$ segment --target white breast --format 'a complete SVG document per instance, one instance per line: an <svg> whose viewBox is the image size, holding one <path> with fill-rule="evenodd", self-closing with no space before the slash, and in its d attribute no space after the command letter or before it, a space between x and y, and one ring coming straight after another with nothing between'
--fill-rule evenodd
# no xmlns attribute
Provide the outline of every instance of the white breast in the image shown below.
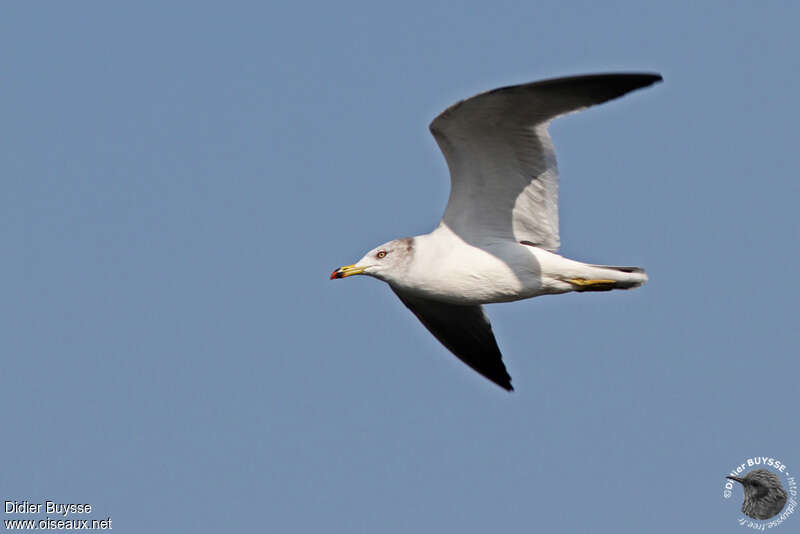
<svg viewBox="0 0 800 534"><path fill-rule="evenodd" d="M394 283L399 287L422 296L459 304L473 304L511 301L532 297L547 291L543 291L540 262L529 247L512 242L503 242L484 244L478 247L464 241L443 225L433 233L415 238L414 260L405 278L406 282Z"/></svg>

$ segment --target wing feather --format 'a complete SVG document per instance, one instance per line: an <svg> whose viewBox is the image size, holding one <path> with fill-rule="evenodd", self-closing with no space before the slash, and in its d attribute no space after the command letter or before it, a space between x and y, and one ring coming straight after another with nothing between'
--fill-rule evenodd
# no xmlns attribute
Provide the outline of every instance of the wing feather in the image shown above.
<svg viewBox="0 0 800 534"><path fill-rule="evenodd" d="M551 251L557 250L560 244L558 218L558 175L555 154L547 128L551 119L616 98L636 89L648 86L661 80L661 75L632 73L588 75L553 79L496 89L464 100L448 108L432 121L430 129L446 159L451 175L451 193L442 221L468 242L479 243L498 238L529 242Z"/></svg>
<svg viewBox="0 0 800 534"><path fill-rule="evenodd" d="M502 361L502 356L493 333L490 323L481 306L461 306L419 297L392 287L393 290L405 306L409 308L430 332L451 352L474 370L506 390L513 390L510 377Z"/></svg>

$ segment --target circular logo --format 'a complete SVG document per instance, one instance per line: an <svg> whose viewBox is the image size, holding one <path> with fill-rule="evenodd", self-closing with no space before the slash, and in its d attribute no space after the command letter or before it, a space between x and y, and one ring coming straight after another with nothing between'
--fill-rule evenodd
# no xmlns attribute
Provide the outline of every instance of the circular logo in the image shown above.
<svg viewBox="0 0 800 534"><path fill-rule="evenodd" d="M741 495L742 500L741 511L743 515L738 518L739 525L744 527L762 531L780 526L793 514L797 505L797 483L784 462L772 457L753 457L746 460L732 469L726 477L723 487L723 499L730 499L735 495Z"/></svg>

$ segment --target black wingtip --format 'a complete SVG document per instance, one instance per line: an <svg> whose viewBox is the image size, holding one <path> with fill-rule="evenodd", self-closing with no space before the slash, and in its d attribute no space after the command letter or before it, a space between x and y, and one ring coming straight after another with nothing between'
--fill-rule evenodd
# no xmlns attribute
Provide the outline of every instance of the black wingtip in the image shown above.
<svg viewBox="0 0 800 534"><path fill-rule="evenodd" d="M663 76L658 73L632 73L632 75L637 77L644 83L639 87L644 87L663 82Z"/></svg>
<svg viewBox="0 0 800 534"><path fill-rule="evenodd" d="M616 98L635 90L644 88L663 81L662 75L658 73L638 72L619 72L615 73L605 73L575 76L543 81L544 86L551 85L565 91L586 92L587 95L594 95L600 98L598 103Z"/></svg>
<svg viewBox="0 0 800 534"><path fill-rule="evenodd" d="M654 85L663 81L662 75L658 73L634 72L620 72L614 73L585 75L547 80L540 82L542 89L554 91L560 95L566 95L576 98L572 105L579 104L589 106L606 102L620 97L628 93ZM562 111L573 111L576 109L566 109Z"/></svg>
<svg viewBox="0 0 800 534"><path fill-rule="evenodd" d="M496 376L491 376L481 371L478 372L500 387L509 392L513 392L514 389L511 383L511 378L506 371L504 375ZM505 368L501 361L501 365L503 365L503 369L505 372Z"/></svg>
<svg viewBox="0 0 800 534"><path fill-rule="evenodd" d="M475 365L473 361L469 361L459 354L456 354L457 357L466 363L474 370L490 381L508 392L514 391L511 381L511 377L504 364L498 348L496 354L496 360L493 353L490 358L483 360L484 366ZM488 362L492 362L490 366L486 365Z"/></svg>

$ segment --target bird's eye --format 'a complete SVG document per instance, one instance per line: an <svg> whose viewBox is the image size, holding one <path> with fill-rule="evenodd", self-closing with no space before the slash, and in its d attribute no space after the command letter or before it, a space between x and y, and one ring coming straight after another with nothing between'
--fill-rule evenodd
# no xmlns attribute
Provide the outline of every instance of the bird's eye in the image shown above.
<svg viewBox="0 0 800 534"><path fill-rule="evenodd" d="M376 256L378 259L382 259L383 258L387 255L387 252L384 250L380 250L382 251L377 252Z"/></svg>

